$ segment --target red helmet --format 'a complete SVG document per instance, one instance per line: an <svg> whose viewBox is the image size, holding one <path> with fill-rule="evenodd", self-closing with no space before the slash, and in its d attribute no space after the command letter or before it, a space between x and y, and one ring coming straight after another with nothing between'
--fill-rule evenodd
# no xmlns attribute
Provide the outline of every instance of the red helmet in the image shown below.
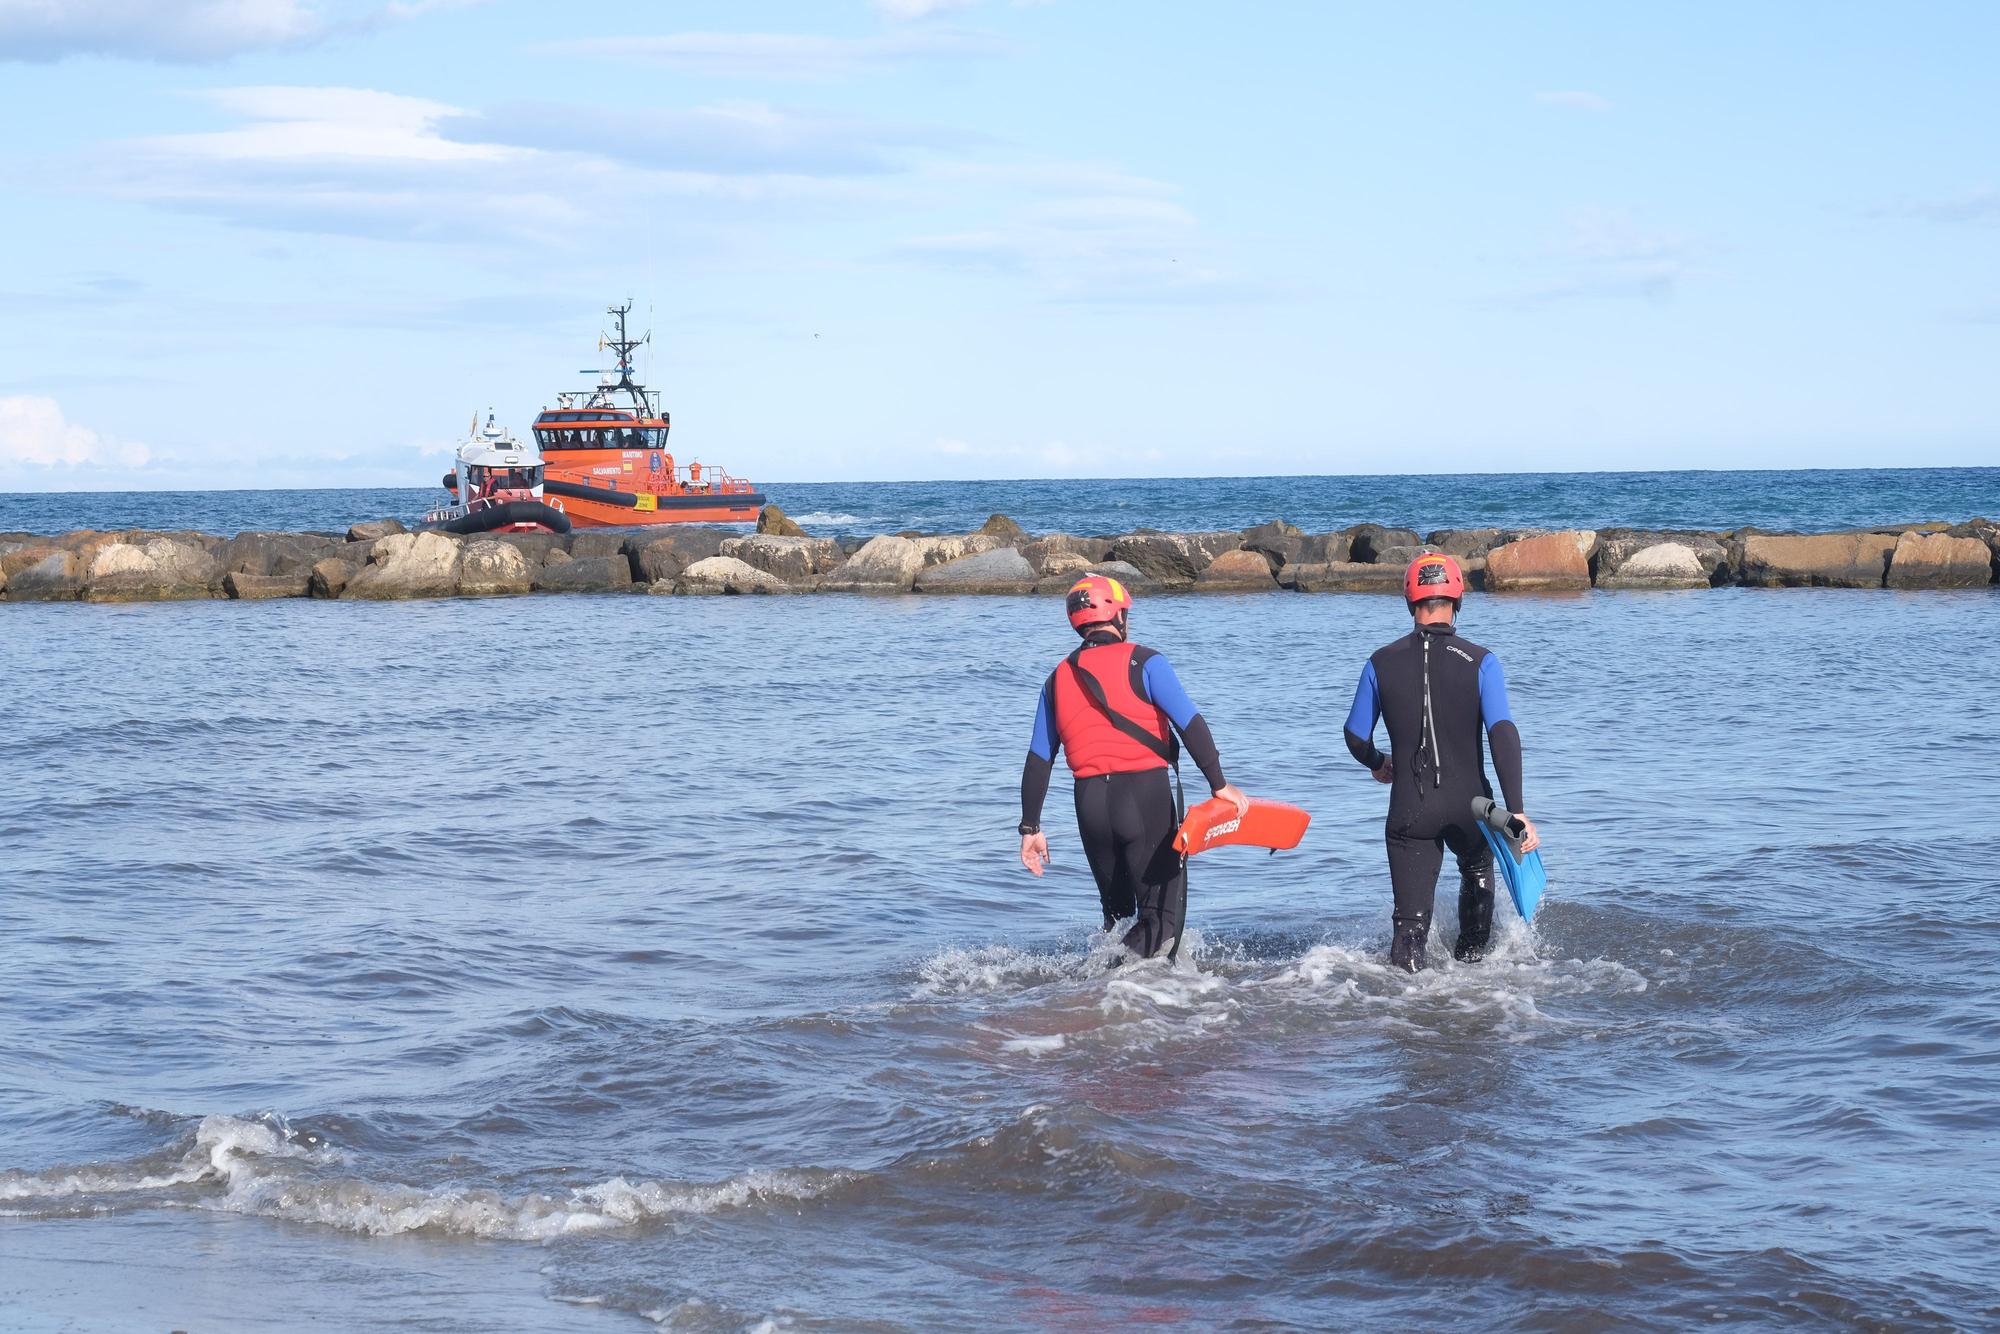
<svg viewBox="0 0 2000 1334"><path fill-rule="evenodd" d="M1407 569L1404 581L1406 603L1413 604L1435 597L1461 601L1465 592L1465 581L1461 568L1451 556L1441 553L1426 553L1415 559Z"/></svg>
<svg viewBox="0 0 2000 1334"><path fill-rule="evenodd" d="M1066 598L1067 615L1072 626L1081 634L1091 626L1116 621L1132 608L1133 599L1121 581L1104 575L1087 575L1071 586Z"/></svg>

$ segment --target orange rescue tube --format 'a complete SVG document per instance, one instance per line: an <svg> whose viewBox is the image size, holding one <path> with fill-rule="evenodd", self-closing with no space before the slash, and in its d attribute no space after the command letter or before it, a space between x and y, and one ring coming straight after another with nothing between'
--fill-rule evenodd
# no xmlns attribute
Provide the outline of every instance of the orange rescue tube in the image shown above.
<svg viewBox="0 0 2000 1334"><path fill-rule="evenodd" d="M1251 798L1248 811L1239 818L1232 802L1217 796L1192 808L1174 836L1174 848L1189 857L1209 848L1227 845L1248 845L1276 850L1294 848L1301 840L1311 820L1309 813L1298 807L1282 802Z"/></svg>

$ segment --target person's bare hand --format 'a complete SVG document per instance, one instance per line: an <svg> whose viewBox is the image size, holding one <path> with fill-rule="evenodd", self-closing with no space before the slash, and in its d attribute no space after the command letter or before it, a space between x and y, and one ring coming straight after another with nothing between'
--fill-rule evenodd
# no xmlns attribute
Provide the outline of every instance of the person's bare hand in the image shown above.
<svg viewBox="0 0 2000 1334"><path fill-rule="evenodd" d="M1393 757L1389 755L1385 755L1380 766L1372 771L1374 778L1382 784L1391 784L1394 778Z"/></svg>
<svg viewBox="0 0 2000 1334"><path fill-rule="evenodd" d="M1233 784L1227 784L1215 792L1214 796L1231 802L1234 806L1239 819L1247 813L1251 800Z"/></svg>
<svg viewBox="0 0 2000 1334"><path fill-rule="evenodd" d="M1539 847L1539 833L1532 821L1524 815L1517 815L1523 827L1523 832L1519 839L1519 847L1522 857L1534 851Z"/></svg>
<svg viewBox="0 0 2000 1334"><path fill-rule="evenodd" d="M1020 860L1027 869L1038 877L1043 875L1045 866L1050 861L1046 836L1042 831L1021 836Z"/></svg>

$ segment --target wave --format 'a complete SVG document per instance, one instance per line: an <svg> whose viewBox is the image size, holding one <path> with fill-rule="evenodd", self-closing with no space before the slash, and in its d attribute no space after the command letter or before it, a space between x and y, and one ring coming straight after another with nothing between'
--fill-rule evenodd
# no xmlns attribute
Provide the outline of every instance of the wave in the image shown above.
<svg viewBox="0 0 2000 1334"><path fill-rule="evenodd" d="M799 525L844 526L856 525L863 522L858 516L847 513L832 513L821 511L789 516Z"/></svg>
<svg viewBox="0 0 2000 1334"><path fill-rule="evenodd" d="M340 1152L315 1132L295 1130L280 1116L269 1114L254 1118L207 1115L176 1150L117 1163L0 1173L0 1213L15 1217L54 1217L158 1205L193 1208L302 1222L379 1237L424 1232L488 1239L538 1241L774 1202L807 1200L852 1177L851 1173L818 1169L755 1170L718 1182L631 1181L621 1176L557 1193L531 1192L513 1195L487 1188L442 1186L428 1188L343 1177L331 1171L344 1161Z"/></svg>

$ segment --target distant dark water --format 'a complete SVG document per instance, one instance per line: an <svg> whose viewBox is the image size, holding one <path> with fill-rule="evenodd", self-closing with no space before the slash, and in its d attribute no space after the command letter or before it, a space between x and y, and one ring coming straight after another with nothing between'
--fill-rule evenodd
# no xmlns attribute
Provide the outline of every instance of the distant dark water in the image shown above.
<svg viewBox="0 0 2000 1334"><path fill-rule="evenodd" d="M1069 637L1047 600L559 598L383 605L303 602L4 607L0 926L0 1326L11 1329L806 1329L1994 1327L2000 1220L2000 902L1982 835L2000 776L2000 700L1965 631L1993 620L1995 595L1723 590L1478 601L1466 629L1506 658L1555 883L1533 934L1507 914L1497 958L1438 969L1415 979L1388 972L1380 790L1347 758L1337 732L1361 656L1401 628L1391 600L1280 595L1143 602L1136 625L1177 662L1244 787L1306 803L1317 819L1301 849L1271 859L1232 849L1196 863L1191 959L1104 971L1091 892L1059 792L1049 881L1014 865L1014 788L1036 686Z"/></svg>
<svg viewBox="0 0 2000 1334"><path fill-rule="evenodd" d="M1035 532L1115 533L1143 526L1166 529L1239 528L1281 517L1315 532L1373 521L1428 530L1446 527L1759 527L1810 531L1928 520L2000 516L2000 468L1537 474L1031 481L769 484L765 493L813 531L840 537L902 530L967 531L1001 511ZM0 531L56 532L84 528L191 529L229 535L248 529L343 530L357 520L391 516L414 519L444 496L441 490L412 489L0 494Z"/></svg>

